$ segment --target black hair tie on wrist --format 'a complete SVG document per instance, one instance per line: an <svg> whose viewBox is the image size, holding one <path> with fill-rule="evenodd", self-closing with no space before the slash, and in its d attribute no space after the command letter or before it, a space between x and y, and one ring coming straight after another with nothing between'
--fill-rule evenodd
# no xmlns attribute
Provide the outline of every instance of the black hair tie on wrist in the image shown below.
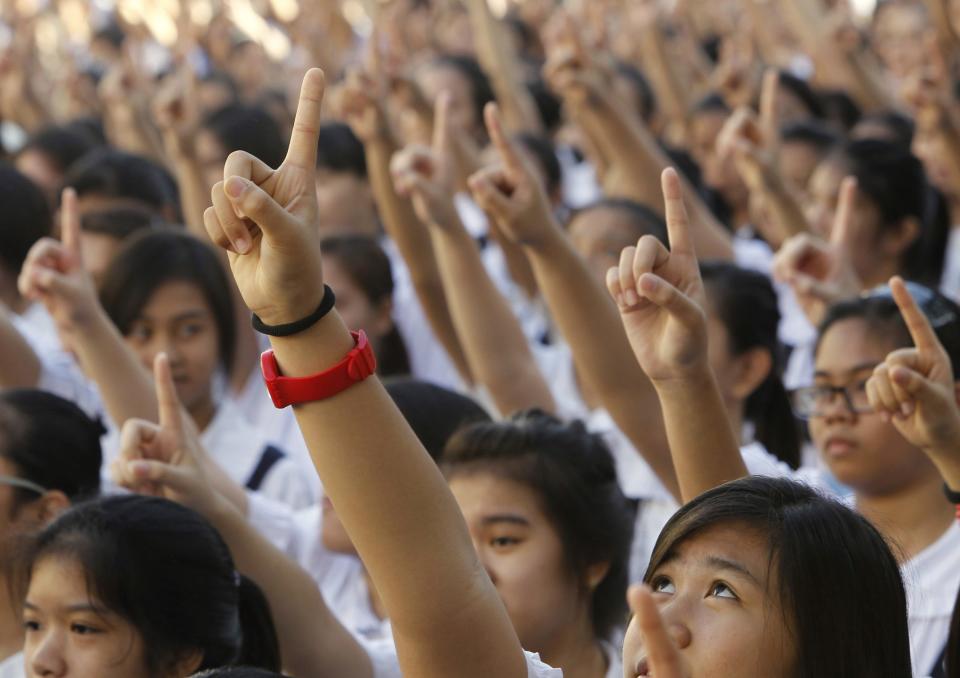
<svg viewBox="0 0 960 678"><path fill-rule="evenodd" d="M944 492L948 500L953 504L960 506L960 492L952 490L945 482L944 484Z"/></svg>
<svg viewBox="0 0 960 678"><path fill-rule="evenodd" d="M252 317L252 326L256 331L265 335L276 337L288 337L307 330L318 322L333 310L336 300L334 292L328 285L324 285L324 296L317 310L310 315L294 322L273 326L265 324L255 313Z"/></svg>

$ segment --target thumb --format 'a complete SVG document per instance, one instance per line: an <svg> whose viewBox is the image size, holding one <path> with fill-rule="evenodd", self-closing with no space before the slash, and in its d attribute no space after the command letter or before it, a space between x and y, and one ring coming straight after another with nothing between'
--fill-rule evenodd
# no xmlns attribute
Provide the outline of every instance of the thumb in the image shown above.
<svg viewBox="0 0 960 678"><path fill-rule="evenodd" d="M232 203L241 213L259 226L265 237L271 239L282 238L285 232L293 226L288 212L280 205L270 195L254 182L239 176L230 176L224 184L224 191Z"/></svg>
<svg viewBox="0 0 960 678"><path fill-rule="evenodd" d="M187 470L174 465L152 460L136 460L129 463L129 475L136 483L155 483L174 491L182 493L189 489L191 476Z"/></svg>
<svg viewBox="0 0 960 678"><path fill-rule="evenodd" d="M690 298L664 279L654 273L644 273L637 281L637 292L641 296L667 312L687 327L694 327L703 322L703 313L699 306Z"/></svg>

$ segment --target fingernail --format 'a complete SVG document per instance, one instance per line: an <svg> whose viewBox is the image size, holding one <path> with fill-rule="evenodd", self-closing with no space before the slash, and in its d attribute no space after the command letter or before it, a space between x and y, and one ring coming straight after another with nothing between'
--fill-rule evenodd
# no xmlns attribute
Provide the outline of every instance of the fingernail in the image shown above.
<svg viewBox="0 0 960 678"><path fill-rule="evenodd" d="M243 193L246 187L246 182L239 177L234 176L229 178L228 178L224 185L224 188L227 195L233 198L239 198Z"/></svg>
<svg viewBox="0 0 960 678"><path fill-rule="evenodd" d="M903 403L901 407L901 411L904 417L909 417L913 412L913 407L912 403Z"/></svg>
<svg viewBox="0 0 960 678"><path fill-rule="evenodd" d="M639 302L639 298L636 292L632 289L627 289L624 293L624 300L628 306L634 306Z"/></svg>
<svg viewBox="0 0 960 678"><path fill-rule="evenodd" d="M148 475L149 469L148 465L142 462L131 462L131 469L134 475L138 477L145 477Z"/></svg>
<svg viewBox="0 0 960 678"><path fill-rule="evenodd" d="M654 292L658 289L659 285L659 280L655 277L646 275L640 279L640 285L644 288L645 292L650 293Z"/></svg>
<svg viewBox="0 0 960 678"><path fill-rule="evenodd" d="M615 301L618 307L624 307L624 301L623 294L619 293L615 295Z"/></svg>
<svg viewBox="0 0 960 678"><path fill-rule="evenodd" d="M234 249L240 254L244 254L248 251L250 244L248 240L243 237L239 237L233 241Z"/></svg>

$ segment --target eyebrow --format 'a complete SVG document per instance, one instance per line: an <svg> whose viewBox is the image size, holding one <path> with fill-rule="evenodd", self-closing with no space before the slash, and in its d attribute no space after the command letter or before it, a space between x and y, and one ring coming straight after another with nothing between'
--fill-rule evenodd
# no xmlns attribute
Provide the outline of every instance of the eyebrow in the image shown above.
<svg viewBox="0 0 960 678"><path fill-rule="evenodd" d="M860 372L868 370L872 370L877 367L880 363L875 361L868 362L859 364L840 373L841 374L851 375ZM815 378L828 378L836 374L821 370L815 372Z"/></svg>
<svg viewBox="0 0 960 678"><path fill-rule="evenodd" d="M484 526L488 526L503 523L518 525L528 527L530 526L530 522L524 517L514 514L499 514L485 517L481 521Z"/></svg>
<svg viewBox="0 0 960 678"><path fill-rule="evenodd" d="M109 612L101 606L89 603L77 603L75 604L66 606L62 608L62 610L69 613L88 612L103 616ZM27 609L33 611L40 611L39 607L29 601L25 601L23 606Z"/></svg>

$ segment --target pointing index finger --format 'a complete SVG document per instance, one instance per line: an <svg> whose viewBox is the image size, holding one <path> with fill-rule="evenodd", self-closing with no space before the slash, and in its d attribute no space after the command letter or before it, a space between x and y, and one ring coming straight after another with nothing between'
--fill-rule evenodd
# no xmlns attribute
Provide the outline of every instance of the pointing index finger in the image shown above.
<svg viewBox="0 0 960 678"><path fill-rule="evenodd" d="M154 359L154 376L159 416L159 424L162 429L172 431L179 437L182 430L182 424L180 403L172 376L169 360L165 353L161 353Z"/></svg>
<svg viewBox="0 0 960 678"><path fill-rule="evenodd" d="M522 164L516 150L504 131L502 121L500 117L499 108L495 103L488 103L484 111L486 125L491 141L501 157L508 170L513 171L522 171Z"/></svg>
<svg viewBox="0 0 960 678"><path fill-rule="evenodd" d="M299 101L287 154L284 163L306 170L315 171L317 148L321 117L322 102L325 88L325 75L321 69L312 68L305 75L301 89Z"/></svg>
<svg viewBox="0 0 960 678"><path fill-rule="evenodd" d="M78 209L76 191L72 188L65 188L62 193L61 202L61 241L68 252L79 260L81 255L80 240L80 217Z"/></svg>
<svg viewBox="0 0 960 678"><path fill-rule="evenodd" d="M830 243L835 247L845 251L849 251L852 237L852 219L857 192L857 178L848 175L843 181L841 185L837 210L830 234Z"/></svg>
<svg viewBox="0 0 960 678"><path fill-rule="evenodd" d="M671 252L693 254L694 250L689 231L689 221L683 198L682 186L679 176L674 168L669 167L663 171L661 178L662 188L665 206L665 215Z"/></svg>
<svg viewBox="0 0 960 678"><path fill-rule="evenodd" d="M922 311L914 298L907 288L903 279L898 276L891 279L890 284L891 293L899 309L917 349L922 354L941 351L941 345L928 318Z"/></svg>

